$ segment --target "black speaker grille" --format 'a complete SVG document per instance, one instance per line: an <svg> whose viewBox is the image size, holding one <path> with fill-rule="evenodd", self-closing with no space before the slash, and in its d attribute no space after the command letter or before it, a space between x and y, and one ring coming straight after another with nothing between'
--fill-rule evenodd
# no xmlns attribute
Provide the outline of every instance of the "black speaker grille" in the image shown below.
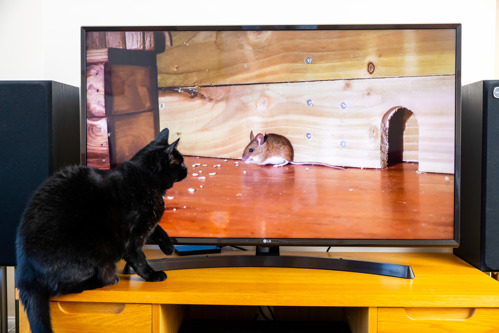
<svg viewBox="0 0 499 333"><path fill-rule="evenodd" d="M12 266L16 265L15 252L15 237L18 224L23 211L29 199L38 186L61 164L79 163L79 96L77 88L50 81L0 81L0 212L2 212L0 220L0 266ZM64 143L64 148L58 150L54 143L55 139ZM61 118L65 119L61 124Z"/></svg>

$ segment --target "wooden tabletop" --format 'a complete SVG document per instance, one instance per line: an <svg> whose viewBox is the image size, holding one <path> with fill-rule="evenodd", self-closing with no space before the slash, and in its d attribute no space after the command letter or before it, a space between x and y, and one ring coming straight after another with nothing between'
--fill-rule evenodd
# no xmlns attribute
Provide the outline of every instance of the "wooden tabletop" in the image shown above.
<svg viewBox="0 0 499 333"><path fill-rule="evenodd" d="M163 282L146 282L137 275L120 275L120 281L117 285L56 298L61 301L94 302L225 305L321 306L364 307L499 307L499 282L474 268L450 253L337 253L293 252L292 254L384 262L396 264L412 265L416 278L411 280L367 274L322 270L290 268L235 268L195 269L168 271L168 279ZM151 258L162 255L157 252L153 251L147 255Z"/></svg>

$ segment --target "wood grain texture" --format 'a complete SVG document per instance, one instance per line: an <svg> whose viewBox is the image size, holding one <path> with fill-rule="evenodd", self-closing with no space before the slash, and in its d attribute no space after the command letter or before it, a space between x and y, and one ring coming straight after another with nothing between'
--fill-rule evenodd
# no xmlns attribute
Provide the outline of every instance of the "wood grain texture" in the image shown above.
<svg viewBox="0 0 499 333"><path fill-rule="evenodd" d="M105 81L106 73L105 69L106 67L105 63L95 63L87 65L86 82L86 110L88 118L99 117L106 117L105 89Z"/></svg>
<svg viewBox="0 0 499 333"><path fill-rule="evenodd" d="M179 304L230 305L318 306L371 307L407 307L492 308L499 308L499 284L493 279L451 254L447 253L381 253L377 252L355 253L283 252L282 255L301 255L351 259L411 265L417 278L410 280L365 274L322 270L283 268L243 268L199 269L168 271L168 280L158 283L149 283L135 275L120 275L121 281L113 286L62 296L54 300L72 302L99 302ZM151 253L150 257L165 257L159 252Z"/></svg>
<svg viewBox="0 0 499 333"><path fill-rule="evenodd" d="M359 307L352 308L347 308L347 319L351 332L364 333L377 333L378 321L377 316L378 309L374 307L367 308L363 307L359 308Z"/></svg>
<svg viewBox="0 0 499 333"><path fill-rule="evenodd" d="M139 32L127 31L126 33L125 31L126 48L130 50L141 50L145 49L145 45L144 34L143 32Z"/></svg>
<svg viewBox="0 0 499 333"><path fill-rule="evenodd" d="M158 306L159 310L159 316L158 320L153 320L153 333L178 333L186 315L187 311L186 306L182 305L168 304L164 305Z"/></svg>
<svg viewBox="0 0 499 333"><path fill-rule="evenodd" d="M86 60L87 64L96 63L103 63L109 61L109 55L108 48L102 48L100 49L95 49L87 50L87 55Z"/></svg>
<svg viewBox="0 0 499 333"><path fill-rule="evenodd" d="M108 138L108 126L106 116L101 118L87 118L86 130L87 146L86 144L87 154L87 166L94 167L106 170L110 170L109 136Z"/></svg>
<svg viewBox="0 0 499 333"><path fill-rule="evenodd" d="M90 31L86 33L86 46L87 50L90 49L99 49L106 48L106 33L104 32L100 32L96 31L92 32Z"/></svg>
<svg viewBox="0 0 499 333"><path fill-rule="evenodd" d="M109 31L111 32L106 32L106 47L109 48L116 48L125 49L126 47L126 40L125 33L120 31Z"/></svg>
<svg viewBox="0 0 499 333"><path fill-rule="evenodd" d="M144 31L144 50L150 51L154 51L156 47L156 42L154 32L150 31L146 31L145 33Z"/></svg>
<svg viewBox="0 0 499 333"><path fill-rule="evenodd" d="M18 317L19 333L31 333L29 322L27 316L27 315L21 302L19 302L19 312ZM18 292L16 289L16 299L18 299Z"/></svg>
<svg viewBox="0 0 499 333"><path fill-rule="evenodd" d="M454 332L458 333L463 332L496 332L499 326L499 308L378 308L378 333L385 333L412 332L427 332L429 333Z"/></svg>
<svg viewBox="0 0 499 333"><path fill-rule="evenodd" d="M169 127L172 139L181 138L179 148L185 154L190 155L225 158L241 158L244 147L248 144L250 131L266 133L278 133L289 138L295 148L295 161L314 161L349 167L376 168L384 167L381 152L383 119L386 114L405 108L414 114L404 133L404 141L416 140L406 148L413 153L406 155L407 160L418 160L420 172L454 173L455 89L455 76L437 76L432 77L349 80L212 87L192 89L163 89L159 91L160 114L160 128Z"/></svg>
<svg viewBox="0 0 499 333"><path fill-rule="evenodd" d="M276 82L305 81L360 78L411 76L440 75L455 74L455 33L454 29L433 30L365 30L307 31L201 31L171 32L172 46L166 48L165 52L158 54L158 79L160 87L201 86ZM310 65L305 61L310 58Z"/></svg>
<svg viewBox="0 0 499 333"><path fill-rule="evenodd" d="M417 173L417 165L404 163L383 170L359 169L355 168L342 170L319 166L288 165L283 167L262 166L242 163L232 160L186 157L185 162L190 169L187 178L168 191L165 202L166 210L160 223L172 237L252 238L351 239L377 239L381 240L414 239L454 240L454 176L428 173Z"/></svg>
<svg viewBox="0 0 499 333"><path fill-rule="evenodd" d="M132 113L144 111L150 111L157 106L157 101L151 98L157 95L152 90L155 86L151 81L151 68L148 66L126 65L116 65L114 64L110 66L110 90L108 93L112 100L111 104L107 111L108 112L115 115L120 114Z"/></svg>
<svg viewBox="0 0 499 333"><path fill-rule="evenodd" d="M154 52L143 50L155 46L154 33L134 32L120 32L133 50L91 49L87 51L86 113L88 138L87 149L87 165L94 167L108 169L130 158L141 148L153 139L158 128L158 104L155 59ZM118 39L118 35L109 32L108 39ZM136 120L135 124L129 123ZM106 133L101 132L106 129Z"/></svg>
<svg viewBox="0 0 499 333"><path fill-rule="evenodd" d="M63 302L51 302L51 314L54 332L93 332L124 332L137 333L141 332L148 333L152 332L152 305L148 304L124 304L102 303L85 303Z"/></svg>
<svg viewBox="0 0 499 333"><path fill-rule="evenodd" d="M156 134L154 127L154 112L143 112L141 113L137 113L115 116L112 119L112 126L111 151L113 154L112 159L114 164L119 164L130 159L143 147L153 140Z"/></svg>
<svg viewBox="0 0 499 333"><path fill-rule="evenodd" d="M109 48L117 48L131 50L139 50L154 51L156 46L156 38L153 31L86 31L86 41L87 57L90 57L97 50L103 50Z"/></svg>
<svg viewBox="0 0 499 333"><path fill-rule="evenodd" d="M153 305L149 304L122 304L105 302L101 303L85 302L68 302L50 301L50 307L52 324L54 332L83 333L108 332L122 332L137 333L142 332L152 333L152 322L154 318L152 314ZM20 304L19 319L19 333L31 333L30 326L22 304ZM171 331L163 331L170 333Z"/></svg>

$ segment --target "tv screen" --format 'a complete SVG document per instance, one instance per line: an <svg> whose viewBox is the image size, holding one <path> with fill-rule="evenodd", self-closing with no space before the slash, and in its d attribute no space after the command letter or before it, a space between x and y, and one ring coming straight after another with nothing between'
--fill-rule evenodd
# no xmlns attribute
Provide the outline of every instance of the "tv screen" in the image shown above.
<svg viewBox="0 0 499 333"><path fill-rule="evenodd" d="M108 170L128 159L165 127L170 129L170 141L180 138L178 150L184 154L189 176L168 191L164 199L166 210L160 224L178 244L329 246L338 245L419 246L457 246L459 238L460 42L460 24L425 25L280 26L160 27L82 27L82 56L83 158L88 166Z"/></svg>

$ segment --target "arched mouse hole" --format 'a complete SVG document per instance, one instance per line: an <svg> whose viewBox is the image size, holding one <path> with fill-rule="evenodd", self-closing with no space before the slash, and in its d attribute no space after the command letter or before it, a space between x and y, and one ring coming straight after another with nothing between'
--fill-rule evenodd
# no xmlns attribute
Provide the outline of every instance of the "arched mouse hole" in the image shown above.
<svg viewBox="0 0 499 333"><path fill-rule="evenodd" d="M383 168L404 162L418 162L419 148L419 127L418 122L413 112L403 107L398 106L391 109L383 116L381 127L381 166Z"/></svg>

